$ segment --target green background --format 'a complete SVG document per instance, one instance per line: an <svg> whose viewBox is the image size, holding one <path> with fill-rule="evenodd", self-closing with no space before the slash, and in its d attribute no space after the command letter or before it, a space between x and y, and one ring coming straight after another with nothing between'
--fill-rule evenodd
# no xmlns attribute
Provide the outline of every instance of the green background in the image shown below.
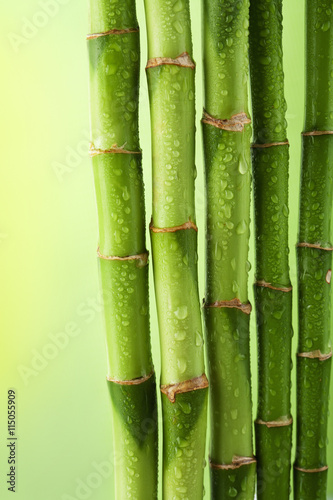
<svg viewBox="0 0 333 500"><path fill-rule="evenodd" d="M6 487L7 464L6 393L9 388L15 388L17 396L17 500L109 500L113 498L113 465L109 398L105 382L106 358L96 257L97 227L93 180L88 152L89 134L89 113L88 64L85 38L88 22L87 3L77 0L18 0L2 3L0 19L1 103L0 260L0 320L1 338L0 357L0 499L12 498ZM295 247L297 228L300 156L300 133L302 129L304 92L304 2L289 0L284 7L285 29L284 35L286 90L291 161L290 196L290 219L291 275L294 285L296 277ZM200 122L202 103L202 76L200 26L201 7L199 0L191 0L194 40L194 52L197 63L197 161L198 175L196 190L199 248L200 293L203 298L204 258L204 182ZM150 140L148 100L144 66L147 57L143 1L138 0L138 13L142 37L141 128L148 221L151 211ZM152 299L151 326L155 365L159 373L159 350L155 303ZM254 409L256 405L256 347L254 318L252 314L252 353ZM329 447L330 464L333 468L333 444ZM333 472L330 472L330 491L333 495ZM250 261L254 260L252 239ZM207 498L208 494L208 472L206 467ZM294 300L295 334L297 329ZM252 269L249 284L254 281Z"/></svg>

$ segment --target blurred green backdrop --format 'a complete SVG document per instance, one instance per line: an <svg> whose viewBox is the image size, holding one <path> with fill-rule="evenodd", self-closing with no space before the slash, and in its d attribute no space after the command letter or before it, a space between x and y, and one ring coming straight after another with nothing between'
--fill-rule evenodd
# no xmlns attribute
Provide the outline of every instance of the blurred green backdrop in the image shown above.
<svg viewBox="0 0 333 500"><path fill-rule="evenodd" d="M87 26L87 2L76 0L17 0L2 4L0 20L1 45L0 52L2 70L1 89L0 275L1 279L0 322L1 333L0 366L0 498L12 498L6 484L8 471L7 456L6 394L9 388L14 388L17 394L17 500L109 500L113 498L113 465L109 400L105 382L106 362L96 259L97 231L93 181L87 150L89 141L88 66L85 37ZM290 197L290 216L291 276L295 286L296 268L294 248L297 230L300 153L300 133L302 129L304 89L304 43L303 36L304 2L289 0L284 7L285 29L284 39L286 85L291 160ZM201 0L191 0L195 56L197 63L197 210L200 244L200 292L203 297L204 237L204 188L200 120L202 105L202 75L200 29ZM138 12L142 37L141 130L146 188L147 220L150 215L151 198L149 113L145 75L146 45L143 0L138 0ZM152 286L151 327L156 367L159 371L159 349L155 306ZM252 319L252 353L254 409L256 405L256 344L253 314ZM333 445L329 449L330 463L333 467ZM333 472L330 472L330 491L333 495ZM249 259L253 262L253 240ZM206 468L207 498L209 488Z"/></svg>

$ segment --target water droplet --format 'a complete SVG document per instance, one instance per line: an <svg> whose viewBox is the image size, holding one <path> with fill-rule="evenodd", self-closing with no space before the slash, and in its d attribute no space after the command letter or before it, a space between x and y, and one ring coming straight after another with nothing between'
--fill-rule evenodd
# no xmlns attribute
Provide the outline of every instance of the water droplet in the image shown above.
<svg viewBox="0 0 333 500"><path fill-rule="evenodd" d="M325 21L322 25L321 27L322 31L323 31L325 32L329 30L330 26L330 21Z"/></svg>
<svg viewBox="0 0 333 500"><path fill-rule="evenodd" d="M230 412L232 420L236 420L238 415L238 410L236 409L232 409L234 410L230 410L232 411Z"/></svg>
<svg viewBox="0 0 333 500"><path fill-rule="evenodd" d="M228 493L228 494L230 498L235 498L237 496L237 492L236 488L234 488L233 486L229 488Z"/></svg>
<svg viewBox="0 0 333 500"><path fill-rule="evenodd" d="M182 472L180 468L179 467L175 467L174 472L175 472L175 476L177 479L181 479L182 477Z"/></svg>
<svg viewBox="0 0 333 500"><path fill-rule="evenodd" d="M214 256L216 260L220 261L222 257L222 252L221 248L218 243L216 243L214 249Z"/></svg>
<svg viewBox="0 0 333 500"><path fill-rule="evenodd" d="M182 0L178 0L174 5L173 7L173 11L176 12L181 12L184 8L183 2Z"/></svg>
<svg viewBox="0 0 333 500"><path fill-rule="evenodd" d="M238 166L239 171L242 175L246 174L248 171L248 164L245 160L245 159L241 157L239 163L239 168Z"/></svg>
<svg viewBox="0 0 333 500"><path fill-rule="evenodd" d="M177 365L179 370L181 374L185 372L187 367L187 363L185 359L183 358L178 358L177 361Z"/></svg>
<svg viewBox="0 0 333 500"><path fill-rule="evenodd" d="M184 414L190 414L192 410L191 404L186 402L181 402L180 400L179 405L182 410Z"/></svg>
<svg viewBox="0 0 333 500"><path fill-rule="evenodd" d="M260 59L259 60L260 64L265 65L269 65L271 62L271 57L267 56L262 56L258 58Z"/></svg>
<svg viewBox="0 0 333 500"><path fill-rule="evenodd" d="M180 20L176 20L173 24L174 27L176 31L180 34L184 33L183 32L183 28L180 22L178 21Z"/></svg>
<svg viewBox="0 0 333 500"><path fill-rule="evenodd" d="M109 76L113 75L117 73L118 66L115 64L110 64L106 66L106 74Z"/></svg>
<svg viewBox="0 0 333 500"><path fill-rule="evenodd" d="M184 330L182 330L175 333L175 338L177 341L181 341L185 340L186 336L186 331Z"/></svg>
<svg viewBox="0 0 333 500"><path fill-rule="evenodd" d="M177 318L181 320L185 319L188 315L188 309L186 305L182 306L180 306L176 309L174 313Z"/></svg>
<svg viewBox="0 0 333 500"><path fill-rule="evenodd" d="M247 228L247 225L245 220L243 220L237 224L236 229L236 234L240 235L245 233Z"/></svg>
<svg viewBox="0 0 333 500"><path fill-rule="evenodd" d="M198 332L196 332L196 340L195 342L197 347L198 347L202 346L203 342L203 338L201 334Z"/></svg>

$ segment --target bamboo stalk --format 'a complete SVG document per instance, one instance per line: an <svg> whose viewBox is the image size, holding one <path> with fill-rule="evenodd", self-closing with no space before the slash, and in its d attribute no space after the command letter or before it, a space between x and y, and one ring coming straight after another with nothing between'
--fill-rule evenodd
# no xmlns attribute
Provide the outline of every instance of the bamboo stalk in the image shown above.
<svg viewBox="0 0 333 500"><path fill-rule="evenodd" d="M147 74L149 91L152 129L153 179L153 209L151 229L155 287L161 346L161 381L163 420L163 495L164 500L182 499L201 500L203 495L203 476L206 424L207 390L208 382L204 372L203 340L197 276L197 229L195 223L194 190L195 170L195 94L194 75L195 65L192 59L191 25L188 0L170 3L163 0L145 0L148 41L148 55Z"/></svg>
<svg viewBox="0 0 333 500"><path fill-rule="evenodd" d="M294 495L296 500L326 500L327 478L327 461L326 457L328 405L331 364L331 344L330 340L331 322L331 280L332 258L331 228L333 169L333 86L333 17L332 2L328 0L306 0L306 107L303 137L299 230L297 252L298 262L299 326L299 337L297 363L297 435L296 458L294 469Z"/></svg>
<svg viewBox="0 0 333 500"><path fill-rule="evenodd" d="M99 247L98 251L102 291L103 295L108 357L108 386L111 398L113 418L113 437L115 457L115 499L120 500L127 498L157 499L157 432L156 387L150 348L148 283L148 256L145 243L145 219L144 192L138 130L138 106L140 43L134 0L90 0L90 33L87 37L90 65L91 113L92 144L91 151L96 191L99 225Z"/></svg>
<svg viewBox="0 0 333 500"><path fill-rule="evenodd" d="M250 4L250 64L253 116L254 142L252 146L252 156L254 195L256 258L256 282L254 286L257 319L259 380L258 387L258 402L256 426L256 448L258 483L257 492L259 500L289 499L290 485L292 422L290 410L292 320L292 290L290 282L288 256L288 183L289 145L286 137L286 104L284 94L284 84L282 38L282 0L271 0L267 2L252 0Z"/></svg>
<svg viewBox="0 0 333 500"><path fill-rule="evenodd" d="M249 338L249 321L251 309L247 289L249 265L247 259L248 255L250 208L250 144L251 130L248 112L248 38L249 4L248 0L204 0L204 58L205 80L205 110L203 120L203 129L206 175L207 222L207 269L206 276L205 317L210 385L211 427L210 458L212 499L233 498L247 500L253 500L256 469L252 443L252 413Z"/></svg>

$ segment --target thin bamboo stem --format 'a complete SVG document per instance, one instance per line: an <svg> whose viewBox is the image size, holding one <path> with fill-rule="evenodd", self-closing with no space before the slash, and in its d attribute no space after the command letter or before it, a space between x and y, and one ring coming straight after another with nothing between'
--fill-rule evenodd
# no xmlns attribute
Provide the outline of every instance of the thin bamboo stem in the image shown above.
<svg viewBox="0 0 333 500"><path fill-rule="evenodd" d="M332 261L331 222L333 186L333 76L333 13L331 0L307 0L306 7L306 108L303 138L299 230L297 252L298 261L299 331L297 365L297 430L296 459L294 469L294 495L296 500L325 500L327 485L327 461L326 457L328 405L331 365L331 345L330 341L331 323L331 277Z"/></svg>
<svg viewBox="0 0 333 500"><path fill-rule="evenodd" d="M292 320L292 289L289 276L288 219L288 181L289 147L286 132L283 61L282 40L282 0L271 0L267 2L252 0L250 4L250 64L254 133L254 142L252 146L252 156L254 195L256 259L256 281L254 288L257 320L258 348L258 402L256 426L256 449L258 481L257 492L259 500L289 500L290 488L292 421L290 411Z"/></svg>
<svg viewBox="0 0 333 500"><path fill-rule="evenodd" d="M145 221L144 192L138 130L138 106L140 43L134 0L90 0L90 33L88 43L90 67L92 158L96 192L99 226L99 246L98 250L101 284L103 294L108 356L108 386L111 398L113 418L113 437L115 457L115 499L138 498L155 500L157 496L157 432L156 387L150 348L148 281L148 256L145 243Z"/></svg>
<svg viewBox="0 0 333 500"><path fill-rule="evenodd" d="M205 80L205 110L203 120L203 129L206 175L207 222L207 267L206 276L205 317L210 385L211 427L210 459L212 496L214 500L231 498L250 500L254 498L255 472L256 468L252 443L252 415L249 334L249 322L251 307L248 301L248 255L250 208L250 153L251 121L248 115L248 40L249 2L245 0L204 0L204 58Z"/></svg>
<svg viewBox="0 0 333 500"><path fill-rule="evenodd" d="M189 0L170 3L163 0L145 0L149 57L147 68L151 115L153 167L153 211L151 229L155 286L161 347L161 381L163 416L163 499L187 498L193 500L201 500L203 496L203 476L206 424L207 390L208 382L204 373L203 339L197 277L197 229L195 223L194 190L195 170L195 90L194 79L195 65L192 59L192 48Z"/></svg>

